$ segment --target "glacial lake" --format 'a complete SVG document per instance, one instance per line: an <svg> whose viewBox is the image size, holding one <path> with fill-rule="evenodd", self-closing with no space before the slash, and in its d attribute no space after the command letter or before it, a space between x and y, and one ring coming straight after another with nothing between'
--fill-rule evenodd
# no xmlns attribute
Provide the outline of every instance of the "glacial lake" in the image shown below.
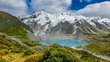
<svg viewBox="0 0 110 62"><path fill-rule="evenodd" d="M87 44L87 42L86 41L76 40L42 40L44 41L40 42L40 44L48 46L55 43L56 44L63 46L73 48L71 47L83 46Z"/></svg>

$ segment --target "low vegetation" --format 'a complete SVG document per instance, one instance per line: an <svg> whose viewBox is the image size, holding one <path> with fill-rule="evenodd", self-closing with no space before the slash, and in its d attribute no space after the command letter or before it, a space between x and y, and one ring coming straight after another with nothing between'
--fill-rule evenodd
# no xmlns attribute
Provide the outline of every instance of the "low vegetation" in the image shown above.
<svg viewBox="0 0 110 62"><path fill-rule="evenodd" d="M94 53L106 56L109 56L110 58L110 38L107 34L107 36L102 36L95 38L95 41L94 41L89 44L85 46L85 50L86 49ZM94 38L93 37L93 39L94 39Z"/></svg>
<svg viewBox="0 0 110 62"><path fill-rule="evenodd" d="M22 43L20 44L19 44L15 42L17 42L17 40L14 42L8 38L7 40L8 35L4 34L0 35L0 58L3 58L1 59L0 60L0 62L5 62L3 61L10 62L16 62L17 60L21 60L17 62L22 62L29 56L33 55L37 52L34 48L36 47L34 46L38 46L40 45L36 43L38 42L31 41L27 39L27 40L24 38L27 42L26 43L23 41L20 42ZM26 46L22 46L21 44L23 44L27 45ZM40 53L39 51L38 53ZM15 37L15 39L16 39L16 38ZM19 38L19 40L20 40L20 39ZM32 44L33 44L33 45L32 46ZM15 57L16 57L16 58L15 59ZM8 60L8 58L9 58L9 59ZM14 60L11 60L12 59Z"/></svg>
<svg viewBox="0 0 110 62"><path fill-rule="evenodd" d="M50 49L44 51L42 55L42 56L39 57L39 60L37 57L39 56L33 56L25 60L25 62L30 62L28 61L33 62L109 62L107 61L102 59L94 56L84 51L76 50L69 48L58 46L54 45L56 46L52 46L48 48Z"/></svg>
<svg viewBox="0 0 110 62"><path fill-rule="evenodd" d="M22 62L94 62L99 61L106 62L106 61L101 59L101 58L96 57L84 51L75 50L70 48L62 47L58 45L52 45L49 47L48 47L42 51L34 51L25 47L24 47L12 42L4 37L7 37L4 35L0 37L0 57L3 59L0 59L1 62L17 62L15 61ZM45 46L40 45L40 46L45 47ZM32 47L33 49L33 46L29 46ZM38 44L37 45L38 47Z"/></svg>

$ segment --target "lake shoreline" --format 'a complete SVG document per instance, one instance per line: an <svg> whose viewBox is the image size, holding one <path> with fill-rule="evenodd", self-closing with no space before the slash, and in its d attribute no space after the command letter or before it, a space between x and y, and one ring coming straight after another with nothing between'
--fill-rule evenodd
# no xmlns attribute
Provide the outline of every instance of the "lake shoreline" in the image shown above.
<svg viewBox="0 0 110 62"><path fill-rule="evenodd" d="M58 45L71 48L72 47L83 46L89 43L85 42L87 41L77 40L51 40L47 39L45 40L44 40L40 42L39 43L43 45L49 46L49 44L58 44Z"/></svg>

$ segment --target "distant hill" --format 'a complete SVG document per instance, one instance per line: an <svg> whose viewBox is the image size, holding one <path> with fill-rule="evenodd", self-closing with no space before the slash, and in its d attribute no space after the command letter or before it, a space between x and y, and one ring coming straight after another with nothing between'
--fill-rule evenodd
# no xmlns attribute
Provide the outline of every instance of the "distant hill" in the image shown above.
<svg viewBox="0 0 110 62"><path fill-rule="evenodd" d="M26 33L25 27L24 29L22 22L21 24L20 21L14 16L13 16L10 14L0 11L0 32L5 33L8 35L13 36L24 36Z"/></svg>

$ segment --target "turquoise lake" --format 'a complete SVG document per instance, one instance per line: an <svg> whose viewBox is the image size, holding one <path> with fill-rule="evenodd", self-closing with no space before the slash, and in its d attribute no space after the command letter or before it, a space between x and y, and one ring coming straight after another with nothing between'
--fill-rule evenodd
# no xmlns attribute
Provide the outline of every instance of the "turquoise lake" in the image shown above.
<svg viewBox="0 0 110 62"><path fill-rule="evenodd" d="M59 45L68 47L72 48L73 47L79 46L83 46L87 44L87 42L86 41L76 40L42 40L44 41L40 42L40 44L48 46L53 43L59 44Z"/></svg>

